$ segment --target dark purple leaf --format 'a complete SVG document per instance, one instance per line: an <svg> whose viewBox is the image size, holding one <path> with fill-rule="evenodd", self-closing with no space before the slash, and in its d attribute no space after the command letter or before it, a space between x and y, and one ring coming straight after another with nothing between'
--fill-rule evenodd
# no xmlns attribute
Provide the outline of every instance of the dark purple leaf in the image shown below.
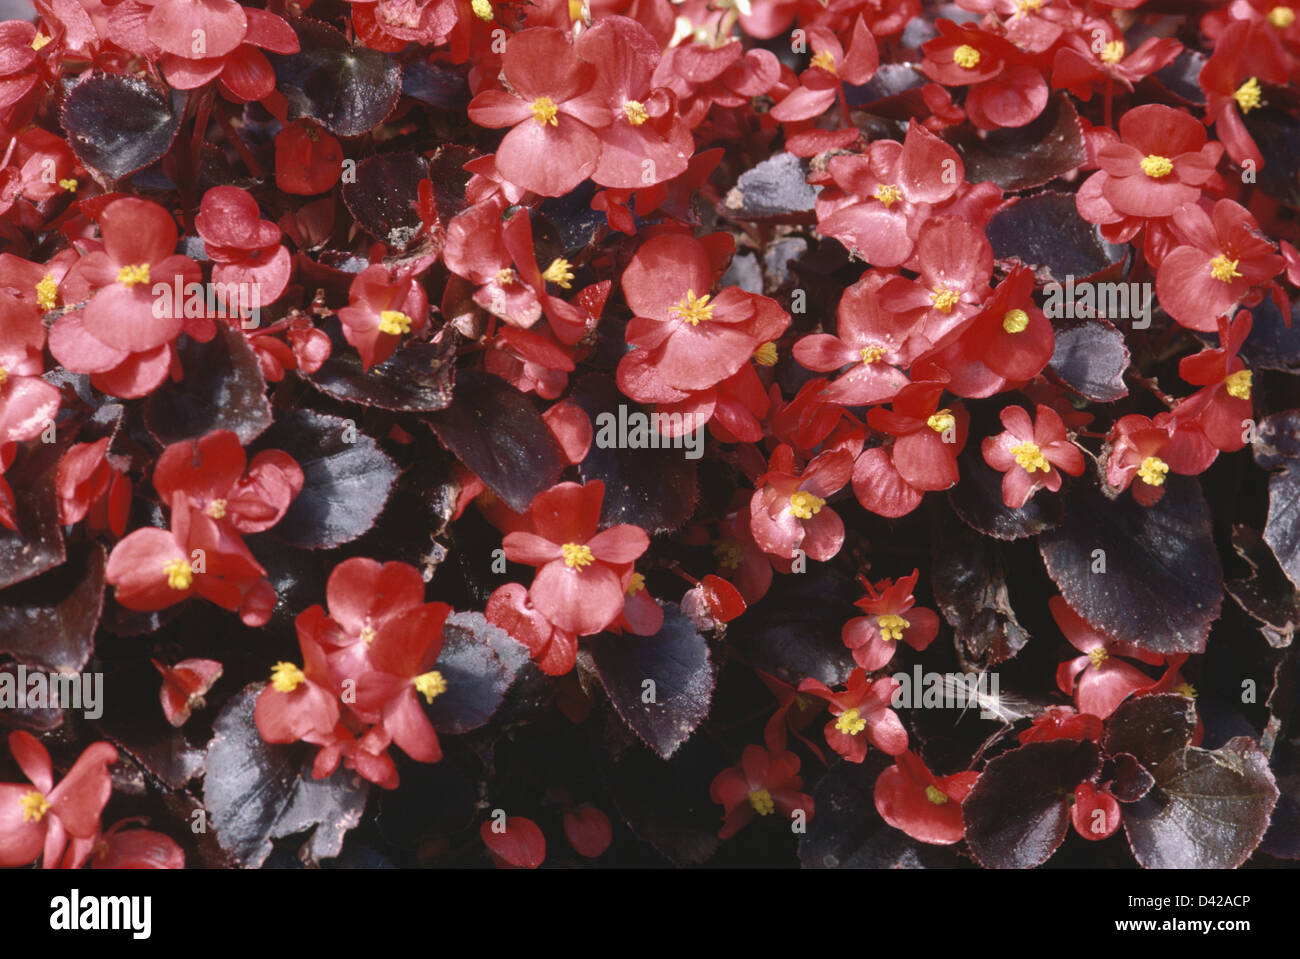
<svg viewBox="0 0 1300 959"><path fill-rule="evenodd" d="M957 515L976 531L1003 540L1012 540L1035 535L1059 522L1061 513L1060 498L1046 490L1041 490L1020 509L1012 509L1005 505L1002 492L1002 473L986 465L977 443L969 443L959 458L960 482L948 492L950 502ZM989 435L998 431L991 428Z"/></svg>
<svg viewBox="0 0 1300 959"><path fill-rule="evenodd" d="M79 672L89 660L94 648L94 634L103 608L105 556L103 547L83 543L71 549L65 563L35 578L0 592L0 652L7 653L21 663L46 670L70 673Z"/></svg>
<svg viewBox="0 0 1300 959"><path fill-rule="evenodd" d="M312 830L300 856L314 861L339 855L345 834L358 824L365 807L370 784L341 767L328 778L317 780L311 777L311 747L270 745L262 741L252 714L262 684L249 685L229 701L214 723L214 737L208 745L203 800L220 845L244 868L258 868L272 851L272 840Z"/></svg>
<svg viewBox="0 0 1300 959"><path fill-rule="evenodd" d="M250 456L263 449L280 449L292 456L304 471L304 486L281 521L272 529L273 535L292 546L313 549L332 547L354 540L370 529L385 505L400 472L372 438L360 432L352 421L305 410L277 410L275 422L250 449Z"/></svg>
<svg viewBox="0 0 1300 959"><path fill-rule="evenodd" d="M873 797L876 778L892 763L880 752L874 749L863 763L841 762L831 767L819 781L813 794L815 815L807 824L807 832L798 841L798 856L803 868L828 869L915 869L952 867L957 859L948 848L921 843L884 822L875 808Z"/></svg>
<svg viewBox="0 0 1300 959"><path fill-rule="evenodd" d="M948 523L937 536L931 567L932 586L939 610L957 634L959 655L971 667L988 667L1012 658L1025 646L1031 636L1018 621L1010 600L1006 579L1006 564L1001 546L956 523Z"/></svg>
<svg viewBox="0 0 1300 959"><path fill-rule="evenodd" d="M23 450L4 476L14 494L18 533L0 525L0 589L29 580L64 562L66 555L64 539L59 524L59 509L55 484L57 461L68 444L44 444Z"/></svg>
<svg viewBox="0 0 1300 959"><path fill-rule="evenodd" d="M1090 400L1098 402L1111 402L1127 395L1128 390L1122 380L1130 362L1130 355L1121 332L1105 318L1076 318L1055 319L1055 348L1049 366L1071 390Z"/></svg>
<svg viewBox="0 0 1300 959"><path fill-rule="evenodd" d="M356 167L356 181L342 183L341 194L348 209L361 227L393 250L405 250L421 230L421 222L417 208L419 183L427 176L427 164L423 157L409 152L383 154L367 158Z"/></svg>
<svg viewBox="0 0 1300 959"><path fill-rule="evenodd" d="M1282 569L1293 584L1300 586L1300 411L1294 410L1271 415L1260 422L1253 453L1258 464L1265 469L1282 469L1270 477L1268 518L1263 532L1263 538L1275 555Z"/></svg>
<svg viewBox="0 0 1300 959"><path fill-rule="evenodd" d="M1259 532L1245 525L1233 525L1232 541L1235 552L1250 566L1249 576L1226 583L1227 591L1248 615L1259 623L1259 629L1271 646L1278 647L1290 646L1295 630L1300 626L1300 592L1287 578Z"/></svg>
<svg viewBox="0 0 1300 959"><path fill-rule="evenodd" d="M741 174L736 185L723 200L722 207L732 219L751 221L812 222L817 189L806 182L805 161L788 153L778 153Z"/></svg>
<svg viewBox="0 0 1300 959"><path fill-rule="evenodd" d="M844 575L826 565L817 564L802 574L775 577L767 594L728 627L728 638L749 664L794 686L804 678L813 678L832 686L844 684L855 663L841 638L842 624L861 613L852 603L861 595L860 589Z"/></svg>
<svg viewBox="0 0 1300 959"><path fill-rule="evenodd" d="M88 77L71 90L63 105L62 123L73 151L85 165L111 180L118 180L155 162L167 152L179 127L181 118L164 94L144 80L133 76L109 74Z"/></svg>
<svg viewBox="0 0 1300 959"><path fill-rule="evenodd" d="M451 406L428 417L428 421L444 446L516 512L526 510L534 497L557 482L564 465L563 452L529 398L504 381L492 375L472 370L463 370L458 373Z"/></svg>
<svg viewBox="0 0 1300 959"><path fill-rule="evenodd" d="M1136 697L1122 704L1107 720L1102 745L1107 755L1117 757L1127 753L1148 770L1153 770L1166 758L1189 743L1195 730L1196 718L1194 703L1186 697L1173 694L1161 694Z"/></svg>
<svg viewBox="0 0 1300 959"><path fill-rule="evenodd" d="M596 671L614 707L630 728L661 757L667 760L708 715L714 681L707 644L692 622L673 603L664 607L664 626L653 636L601 634L586 641Z"/></svg>
<svg viewBox="0 0 1300 959"><path fill-rule="evenodd" d="M1213 751L1188 746L1170 755L1153 772L1157 783L1144 798L1124 808L1124 830L1137 861L1145 868L1176 869L1233 869L1245 862L1260 844L1279 796L1267 759L1250 737L1238 737Z"/></svg>
<svg viewBox="0 0 1300 959"><path fill-rule="evenodd" d="M968 125L957 126L947 138L962 156L967 180L973 183L992 181L1009 193L1041 186L1080 167L1087 159L1082 126L1069 97L1060 92L1049 100L1043 111L1036 119L1021 127L995 130L981 136Z"/></svg>
<svg viewBox="0 0 1300 959"><path fill-rule="evenodd" d="M594 442L587 457L578 467L583 480L601 479L605 485L601 522L604 526L628 523L640 526L652 535L673 531L684 525L694 511L698 495L697 461L685 458L685 448L633 449L620 445L607 449ZM618 417L620 405L626 405L629 415L642 409L620 394L612 378L591 374L575 384L571 398L586 411L595 429L602 412Z"/></svg>
<svg viewBox="0 0 1300 959"><path fill-rule="evenodd" d="M337 324L326 324L333 346L330 357L308 381L322 392L336 399L365 406L403 412L430 412L444 409L450 405L453 393L452 386L456 371L450 343L405 339L387 360L367 370L363 369L359 353L347 347Z"/></svg>
<svg viewBox="0 0 1300 959"><path fill-rule="evenodd" d="M272 411L266 396L266 384L257 356L242 333L219 322L216 337L205 345L184 336L177 346L184 375L180 383L169 379L149 396L144 409L145 425L157 440L164 445L202 436L215 430L234 431L244 445L250 443L272 423Z"/></svg>
<svg viewBox="0 0 1300 959"><path fill-rule="evenodd" d="M529 661L529 651L504 631L488 623L482 613L464 612L449 616L444 629L445 642L435 667L444 677L448 688L424 709L439 733L458 735L483 726L493 717L520 671Z"/></svg>
<svg viewBox="0 0 1300 959"><path fill-rule="evenodd" d="M1077 211L1073 194L1046 192L1021 198L1013 198L994 215L986 231L997 259L1005 263L1017 261L1033 268L1040 282L1065 282L1066 276L1074 276L1076 281L1088 278L1122 261L1129 247L1109 244L1102 239L1097 227L1083 220Z"/></svg>
<svg viewBox="0 0 1300 959"><path fill-rule="evenodd" d="M395 60L387 54L361 46L353 46L334 28L314 20L297 19L289 21L299 37L301 52L290 55L266 54L276 72L277 88L289 101L291 118L310 117L320 122L339 137L353 137L365 134L384 120L395 106L401 91L401 71Z"/></svg>
<svg viewBox="0 0 1300 959"><path fill-rule="evenodd" d="M1218 618L1223 596L1223 572L1211 534L1211 516L1197 479L1170 474L1165 485L1165 494L1153 507L1140 506L1127 492L1114 500L1108 499L1088 475L1063 487L1065 516L1061 525L1040 535L1039 546L1047 568L1067 602L1087 621L1113 637L1156 653L1202 652L1212 623Z"/></svg>
<svg viewBox="0 0 1300 959"><path fill-rule="evenodd" d="M967 842L978 863L989 868L1032 868L1045 863L1062 844L1070 825L1069 801L1078 783L1092 779L1101 767L1098 749L1091 742L1057 741L1029 743L995 758L985 767L963 804Z"/></svg>

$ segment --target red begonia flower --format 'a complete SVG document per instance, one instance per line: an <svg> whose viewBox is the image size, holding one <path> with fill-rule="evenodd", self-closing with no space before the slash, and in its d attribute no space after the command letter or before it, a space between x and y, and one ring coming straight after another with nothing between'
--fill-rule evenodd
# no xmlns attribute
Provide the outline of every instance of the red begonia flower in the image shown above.
<svg viewBox="0 0 1300 959"><path fill-rule="evenodd" d="M59 389L41 379L44 368L43 355L46 333L40 314L35 304L25 303L0 290L0 446L35 438L53 421L60 404Z"/></svg>
<svg viewBox="0 0 1300 959"><path fill-rule="evenodd" d="M527 594L530 601L557 629L577 635L594 635L613 622L622 610L624 592L631 577L631 564L647 550L650 538L638 527L623 523L598 532L604 484L597 480L586 484L562 483L536 496L528 511L531 532L511 532L503 540L506 559L539 567Z"/></svg>
<svg viewBox="0 0 1300 959"><path fill-rule="evenodd" d="M947 489L959 480L956 458L966 442L969 417L963 405L957 403L941 409L938 405L945 387L941 382L917 380L901 390L888 410L877 406L868 412L868 421L872 428L892 435L896 438L890 450L889 458L893 468L905 483L918 490L926 491ZM860 470L854 469L854 490L869 510L873 507L863 496L871 480L869 475L859 477Z"/></svg>
<svg viewBox="0 0 1300 959"><path fill-rule="evenodd" d="M804 783L798 773L800 761L797 755L788 751L770 751L759 745L749 745L744 750L741 763L720 772L713 780L710 787L710 799L724 807L724 823L717 833L721 839L728 839L750 822L756 815L765 817L777 811L788 819L801 810L809 821L813 818L814 808L812 797L800 792Z"/></svg>
<svg viewBox="0 0 1300 959"><path fill-rule="evenodd" d="M573 669L576 659L577 637L572 633L555 627L542 612L532 605L527 587L517 583L507 583L496 589L488 599L484 615L490 623L504 630L513 638L527 647L538 667L544 674L560 676L567 674Z"/></svg>
<svg viewBox="0 0 1300 959"><path fill-rule="evenodd" d="M122 820L110 827L94 844L89 863L91 869L185 869L185 855L183 849L167 835L157 831L139 827L131 820Z"/></svg>
<svg viewBox="0 0 1300 959"><path fill-rule="evenodd" d="M812 51L810 66L800 77L800 85L774 106L769 113L782 123L812 119L820 115L833 104L842 93L844 82L857 86L867 83L874 76L879 65L879 55L876 41L860 15L855 22L847 53L834 32L819 25L810 25L805 32Z"/></svg>
<svg viewBox="0 0 1300 959"><path fill-rule="evenodd" d="M545 859L546 849L545 837L540 828L530 819L523 817L509 817L498 832L498 819L494 818L484 822L480 828L480 835L495 865L502 869L523 868L534 869L539 867Z"/></svg>
<svg viewBox="0 0 1300 959"><path fill-rule="evenodd" d="M1065 739L1070 740L1099 742L1103 731L1102 721L1099 717L1086 713L1079 713L1071 706L1051 706L1034 719L1030 727L1019 734L1018 739L1021 744Z"/></svg>
<svg viewBox="0 0 1300 959"><path fill-rule="evenodd" d="M384 361L395 351L404 335L422 330L428 319L428 302L422 286L416 278L392 271L382 264L372 264L358 274L349 287L349 305L337 311L345 339L358 350L365 370Z"/></svg>
<svg viewBox="0 0 1300 959"><path fill-rule="evenodd" d="M858 666L870 673L883 668L892 659L899 639L918 651L926 649L937 635L939 626L938 616L934 611L916 606L913 591L919 576L919 569L910 574L895 580L883 579L874 584L860 577L867 594L854 604L869 615L849 619L842 628L842 639Z"/></svg>
<svg viewBox="0 0 1300 959"><path fill-rule="evenodd" d="M344 158L341 145L335 137L312 122L300 119L285 125L274 137L276 186L283 192L296 195L311 196L328 191L340 180Z"/></svg>
<svg viewBox="0 0 1300 959"><path fill-rule="evenodd" d="M206 192L195 220L195 227L204 242L205 251L214 264L212 278L219 295L224 293L228 284L239 284L253 292L252 296L242 293L240 297L258 307L266 306L278 299L288 284L292 270L291 258L286 247L281 244L281 229L273 222L261 218L257 203L249 193L236 187L225 186L211 188ZM228 311L241 303L226 303Z"/></svg>
<svg viewBox="0 0 1300 959"><path fill-rule="evenodd" d="M987 465L1004 473L1002 484L1003 502L1010 509L1021 509L1038 490L1044 488L1056 493L1061 487L1060 471L1076 476L1082 473L1085 465L1081 451L1068 439L1063 421L1055 411L1039 404L1034 421L1021 406L1004 407L999 416L1006 431L994 436L984 438L982 452Z"/></svg>
<svg viewBox="0 0 1300 959"><path fill-rule="evenodd" d="M1040 71L1030 57L1009 40L969 24L959 24L939 18L935 23L940 35L921 46L925 56L920 68L932 79L946 86L969 86L964 108L973 124L982 129L1023 126L1041 115L1049 96L1049 89Z"/></svg>
<svg viewBox="0 0 1300 959"><path fill-rule="evenodd" d="M1230 199L1215 202L1211 216L1193 202L1183 207L1173 215L1172 230L1181 243L1164 258L1156 275L1156 294L1161 306L1182 325L1191 329L1208 332L1216 328L1218 317L1227 313L1255 287L1268 281L1284 269L1284 260L1276 251L1276 245L1259 232L1258 223L1248 210Z"/></svg>
<svg viewBox="0 0 1300 959"><path fill-rule="evenodd" d="M667 89L654 87L652 79L660 58L661 46L642 24L623 16L608 16L597 20L580 34L573 51L598 71L592 92L607 105L612 121L596 130L601 145L599 161L591 175L597 184L611 188L636 189L667 181L686 171L694 146L689 127L677 116L675 96Z"/></svg>
<svg viewBox="0 0 1300 959"><path fill-rule="evenodd" d="M1060 596L1055 596L1048 602L1052 615L1067 640L1084 655L1061 663L1057 671L1057 685L1064 694L1074 696L1079 711L1105 719L1130 695L1153 684L1154 680L1130 664L1118 658L1122 656L1155 665L1162 664L1164 657L1112 639L1097 630L1085 620Z"/></svg>
<svg viewBox="0 0 1300 959"><path fill-rule="evenodd" d="M1207 144L1204 126L1187 112L1159 104L1147 104L1130 109L1120 120L1118 126L1121 142L1111 142L1098 150L1098 162L1105 177L1101 186L1101 196L1119 212L1138 217L1168 217L1199 198L1202 186L1212 175L1222 148L1219 144Z"/></svg>
<svg viewBox="0 0 1300 959"><path fill-rule="evenodd" d="M891 707L892 698L900 683L891 677L873 681L868 680L867 671L860 667L850 673L844 691L836 693L820 681L809 678L800 683L797 691L811 693L827 702L833 719L826 724L824 732L829 746L850 762L861 763L867 754L867 740L889 755L897 755L907 749L908 735L898 716Z"/></svg>
<svg viewBox="0 0 1300 959"><path fill-rule="evenodd" d="M916 240L932 209L956 198L964 180L965 166L954 148L912 120L902 144L892 140L875 140L863 156L845 155L832 157L827 169L833 185L823 190L816 203L819 232L836 238L877 267L904 265L912 259Z"/></svg>
<svg viewBox="0 0 1300 959"><path fill-rule="evenodd" d="M1193 423L1218 450L1231 453L1245 447L1253 415L1252 396L1252 373L1237 355L1252 330L1252 314L1242 309L1231 323L1225 315L1218 318L1220 347L1206 350L1180 360L1179 371L1184 380L1203 388L1179 403L1174 412L1176 418Z"/></svg>
<svg viewBox="0 0 1300 959"><path fill-rule="evenodd" d="M255 721L261 736L267 743L291 743L304 740L321 744L329 741L340 716L338 685L330 668L324 651L318 643L299 630L299 641L303 662L303 667L283 660L272 667L270 683L258 694L254 712Z"/></svg>
<svg viewBox="0 0 1300 959"><path fill-rule="evenodd" d="M173 666L165 666L154 659L150 660L163 678L160 693L160 699L163 711L169 723L175 727L183 726L188 720L194 708L202 709L205 704L204 697L223 672L222 664L214 660L198 658L181 660Z"/></svg>
<svg viewBox="0 0 1300 959"><path fill-rule="evenodd" d="M793 354L800 364L817 372L831 372L848 367L825 391L826 401L850 406L866 405L890 401L908 381L902 370L910 366L912 361L932 347L917 331L914 324L898 314L883 310L877 291L887 279L886 275L870 272L844 291L839 303L837 335L813 334L801 338L793 347Z"/></svg>
<svg viewBox="0 0 1300 959"><path fill-rule="evenodd" d="M24 866L41 857L43 868L80 868L89 856L94 840L100 830L100 816L111 795L112 786L108 768L118 760L117 750L107 742L97 742L86 748L62 780L55 786L49 753L35 737L25 731L14 731L8 737L10 751L29 783L0 783L0 867Z"/></svg>
<svg viewBox="0 0 1300 959"><path fill-rule="evenodd" d="M956 843L962 839L964 832L962 804L979 776L972 770L938 778L927 768L921 759L909 750L895 756L895 764L882 772L875 783L874 800L877 810L885 822L921 842L943 845Z"/></svg>
<svg viewBox="0 0 1300 959"><path fill-rule="evenodd" d="M300 46L297 35L283 18L267 11L245 6L242 10L247 22L247 28L242 41L231 51L219 54L208 51L205 56L193 56L193 43L190 55L165 54L160 61L161 70L169 85L177 89L196 89L216 79L223 94L236 103L265 100L275 90L275 72L262 49L283 55L298 53Z"/></svg>
<svg viewBox="0 0 1300 959"><path fill-rule="evenodd" d="M160 0L154 4L146 22L147 37L164 52L180 58L193 59L222 57L234 51L246 37L248 22L244 8L232 0Z"/></svg>
<svg viewBox="0 0 1300 959"><path fill-rule="evenodd" d="M1176 59L1184 48L1178 40L1168 37L1148 37L1135 50L1129 51L1122 37L1110 38L1110 32L1118 32L1109 20L1098 20L1095 27L1069 32L1054 53L1051 87L1065 89L1086 103L1098 88L1104 89L1109 80L1116 80L1127 90L1132 91L1134 83L1158 71ZM1106 39L1094 38L1093 30L1100 30ZM1094 47L1101 40L1100 52Z"/></svg>
<svg viewBox="0 0 1300 959"><path fill-rule="evenodd" d="M759 479L751 501L750 528L755 541L764 551L786 559L793 558L799 548L815 561L827 561L839 551L844 539L844 525L838 514L826 507L826 500L848 483L852 473L853 456L844 450L834 450L819 454L801 471L796 471L793 450L788 444L780 444L773 453L767 471Z"/></svg>
<svg viewBox="0 0 1300 959"><path fill-rule="evenodd" d="M1132 484L1134 499L1142 505L1152 505L1163 496L1166 477L1170 471L1183 475L1197 475L1205 470L1217 455L1217 450L1197 427L1168 413L1160 413L1153 419L1137 414L1127 415L1116 421L1108 437L1111 447L1106 462L1106 481L1111 487L1123 491Z"/></svg>
<svg viewBox="0 0 1300 959"><path fill-rule="evenodd" d="M438 762L442 755L436 732L420 704L420 695L429 703L448 688L442 672L433 669L443 646L443 624L452 610L444 603L426 603L391 620L369 645L367 658L372 669L357 679L355 712L365 721L379 723L387 736L410 757L422 762Z"/></svg>
<svg viewBox="0 0 1300 959"><path fill-rule="evenodd" d="M1122 814L1120 804L1105 784L1100 790L1093 783L1084 781L1076 786L1070 812L1072 825L1079 836L1091 841L1101 841L1114 834L1121 824Z"/></svg>
<svg viewBox="0 0 1300 959"><path fill-rule="evenodd" d="M591 859L600 858L612 843L612 825L604 812L593 806L585 805L576 809L566 812L563 818L563 825L566 837L574 850L584 857Z"/></svg>
<svg viewBox="0 0 1300 959"><path fill-rule="evenodd" d="M650 352L648 359L665 385L682 391L710 387L735 373L761 344L748 327L756 311L752 296L736 287L725 287L715 298L712 294L715 272L708 247L689 235L663 233L642 244L621 276L624 297L635 315L627 326L627 343Z"/></svg>
<svg viewBox="0 0 1300 959"><path fill-rule="evenodd" d="M125 534L131 499L132 485L127 473L109 460L110 437L105 437L97 441L73 444L60 460L56 474L56 486L59 499L60 525L71 525L86 518L89 529L111 531L114 536L121 537Z"/></svg>
<svg viewBox="0 0 1300 959"><path fill-rule="evenodd" d="M490 128L511 127L496 152L496 168L503 177L525 189L546 196L561 196L595 172L601 153L601 142L595 131L610 124L611 115L602 95L593 89L597 74L594 66L580 59L563 31L552 27L539 27L512 34L503 57L504 76L514 93L491 89L480 92L469 105L469 117L476 124Z"/></svg>

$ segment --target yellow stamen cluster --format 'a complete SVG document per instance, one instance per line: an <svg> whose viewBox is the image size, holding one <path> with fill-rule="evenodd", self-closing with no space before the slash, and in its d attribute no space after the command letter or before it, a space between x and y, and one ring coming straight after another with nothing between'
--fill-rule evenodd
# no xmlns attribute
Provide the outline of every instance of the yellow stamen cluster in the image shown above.
<svg viewBox="0 0 1300 959"><path fill-rule="evenodd" d="M7 381L9 377L9 373L7 369L1 366L0 367L0 387L3 387Z"/></svg>
<svg viewBox="0 0 1300 959"><path fill-rule="evenodd" d="M1023 332L1029 324L1029 317L1026 311L1022 309L1016 308L1006 312L1003 317L1002 324L1004 331L1010 334L1017 334Z"/></svg>
<svg viewBox="0 0 1300 959"><path fill-rule="evenodd" d="M492 22L494 15L493 9L489 0L472 0L471 7L474 15L484 22Z"/></svg>
<svg viewBox="0 0 1300 959"><path fill-rule="evenodd" d="M1026 441L1013 446L1010 450L1017 464L1031 474L1036 471L1050 472L1050 465L1035 442Z"/></svg>
<svg viewBox="0 0 1300 959"><path fill-rule="evenodd" d="M415 677L412 682L418 693L424 696L427 702L431 704L435 697L445 692L447 688L447 684L442 674L438 671L434 670Z"/></svg>
<svg viewBox="0 0 1300 959"><path fill-rule="evenodd" d="M743 551L739 545L733 542L723 541L717 541L713 547L713 551L718 560L721 567L734 570L740 566L743 561Z"/></svg>
<svg viewBox="0 0 1300 959"><path fill-rule="evenodd" d="M1197 694L1196 687L1185 681L1172 688L1174 693L1185 696L1189 698L1196 698Z"/></svg>
<svg viewBox="0 0 1300 959"><path fill-rule="evenodd" d="M937 411L928 418L926 424L929 428L937 433L943 434L954 428L956 424L955 418L951 411L945 408Z"/></svg>
<svg viewBox="0 0 1300 959"><path fill-rule="evenodd" d="M1234 92L1233 97L1243 114L1262 105L1261 89L1256 77L1251 77Z"/></svg>
<svg viewBox="0 0 1300 959"><path fill-rule="evenodd" d="M692 288L688 289L687 293L677 305L669 308L669 312L675 314L693 326L697 326L702 321L712 320L713 307L709 302L711 297L707 294L702 297L697 298Z"/></svg>
<svg viewBox="0 0 1300 959"><path fill-rule="evenodd" d="M78 187L78 181L74 178L67 178L58 180L58 185L60 188L69 192L75 192Z"/></svg>
<svg viewBox="0 0 1300 959"><path fill-rule="evenodd" d="M359 637L365 645L371 645L377 636L376 630L369 626L364 626L360 632Z"/></svg>
<svg viewBox="0 0 1300 959"><path fill-rule="evenodd" d="M571 270L572 265L566 258L555 258L542 274L543 279L556 284L564 289L570 289L575 275Z"/></svg>
<svg viewBox="0 0 1300 959"><path fill-rule="evenodd" d="M959 301L960 297L959 293L941 284L935 286L929 298L934 308L944 313L949 313Z"/></svg>
<svg viewBox="0 0 1300 959"><path fill-rule="evenodd" d="M1107 650L1100 646L1093 649L1088 653L1088 657L1093 668L1099 668L1109 657Z"/></svg>
<svg viewBox="0 0 1300 959"><path fill-rule="evenodd" d="M974 69L979 63L981 59L980 53L976 48L964 44L957 47L952 54L953 62L965 69Z"/></svg>
<svg viewBox="0 0 1300 959"><path fill-rule="evenodd" d="M1123 40L1110 41L1106 43L1100 56L1101 61L1108 64L1115 64L1120 62L1124 56L1126 49L1125 44Z"/></svg>
<svg viewBox="0 0 1300 959"><path fill-rule="evenodd" d="M925 790L925 795L928 801L935 805L943 805L950 800L943 792L933 785L928 785Z"/></svg>
<svg viewBox="0 0 1300 959"><path fill-rule="evenodd" d="M646 122L649 116L648 112L642 102L635 100L628 100L623 104L623 108L625 115L630 123L634 126L639 126Z"/></svg>
<svg viewBox="0 0 1300 959"><path fill-rule="evenodd" d="M31 790L19 798L19 806L22 811L23 822L39 822L50 807L50 805L43 794L36 790Z"/></svg>
<svg viewBox="0 0 1300 959"><path fill-rule="evenodd" d="M750 804L759 815L764 816L771 814L775 811L775 804L768 790L764 789L760 789L749 792L748 797Z"/></svg>
<svg viewBox="0 0 1300 959"><path fill-rule="evenodd" d="M274 664L272 669L271 684L275 690L284 693L290 693L296 690L306 679L305 675L299 667L293 663L281 661Z"/></svg>
<svg viewBox="0 0 1300 959"><path fill-rule="evenodd" d="M890 184L879 184L874 193L874 197L889 208L902 197L901 191L896 185Z"/></svg>
<svg viewBox="0 0 1300 959"><path fill-rule="evenodd" d="M210 502L205 511L206 515L213 519L219 520L225 518L227 511L227 500L218 498Z"/></svg>
<svg viewBox="0 0 1300 959"><path fill-rule="evenodd" d="M194 577L193 571L189 563L181 558L175 558L163 564L162 568L167 577L167 583L170 588L179 591L187 590L191 587Z"/></svg>
<svg viewBox="0 0 1300 959"><path fill-rule="evenodd" d="M552 126L558 126L558 108L551 98L543 96L535 99L531 105L531 111L535 120L539 125L544 126L548 124Z"/></svg>
<svg viewBox="0 0 1300 959"><path fill-rule="evenodd" d="M860 355L863 363L869 365L880 361L886 356L887 350L884 346L874 345L869 347L865 347L860 350Z"/></svg>
<svg viewBox="0 0 1300 959"><path fill-rule="evenodd" d="M631 577L626 591L627 595L633 596L645 589L645 578L643 574L638 572L634 572Z"/></svg>
<svg viewBox="0 0 1300 959"><path fill-rule="evenodd" d="M809 519L820 511L825 504L825 500L815 495L805 491L799 491L791 495L790 500L791 512L798 519Z"/></svg>
<svg viewBox="0 0 1300 959"><path fill-rule="evenodd" d="M150 283L150 264L127 265L120 269L116 281L130 287L142 283Z"/></svg>
<svg viewBox="0 0 1300 959"><path fill-rule="evenodd" d="M1240 260L1230 260L1225 256L1221 254L1211 260L1210 267L1212 278L1227 283L1243 275L1236 269Z"/></svg>
<svg viewBox="0 0 1300 959"><path fill-rule="evenodd" d="M902 639L904 631L910 627L910 622L897 614L892 613L879 616L877 620L877 625L880 630L881 636L885 641L897 641Z"/></svg>
<svg viewBox="0 0 1300 959"><path fill-rule="evenodd" d="M567 567L576 568L580 570L594 562L594 557L589 547L585 544L567 543L562 546L564 562Z"/></svg>
<svg viewBox="0 0 1300 959"><path fill-rule="evenodd" d="M494 281L501 286L509 286L515 283L516 279L516 275L512 267L504 267L497 272L494 277Z"/></svg>
<svg viewBox="0 0 1300 959"><path fill-rule="evenodd" d="M1240 399L1249 400L1252 394L1252 372L1248 370L1241 370L1226 377L1225 382L1226 389L1230 396Z"/></svg>
<svg viewBox="0 0 1300 959"><path fill-rule="evenodd" d="M401 335L409 333L413 322L411 317L402 312L393 310L385 310L380 313L379 331L383 333L393 335Z"/></svg>
<svg viewBox="0 0 1300 959"><path fill-rule="evenodd" d="M1042 7L1043 0L1016 0L1015 6L1016 8L1015 18L1023 17L1028 13L1036 11Z"/></svg>
<svg viewBox="0 0 1300 959"><path fill-rule="evenodd" d="M778 357L778 351L775 342L768 341L761 344L753 354L754 361L763 366L767 367L771 367L776 364Z"/></svg>
<svg viewBox="0 0 1300 959"><path fill-rule="evenodd" d="M1140 163L1141 170L1148 176L1154 179L1160 179L1170 174L1173 169L1173 164L1169 158L1154 154L1150 154L1143 158Z"/></svg>
<svg viewBox="0 0 1300 959"><path fill-rule="evenodd" d="M1160 486L1164 484L1169 468L1168 464L1156 456L1148 456L1143 461L1137 472L1138 477L1150 486Z"/></svg>
<svg viewBox="0 0 1300 959"><path fill-rule="evenodd" d="M836 69L833 56L829 51L818 51L811 59L810 66L819 68L831 74L836 74Z"/></svg>
<svg viewBox="0 0 1300 959"><path fill-rule="evenodd" d="M855 736L863 731L866 726L866 721L862 718L858 709L854 708L846 711L838 717L835 726L836 730L851 736Z"/></svg>
<svg viewBox="0 0 1300 959"><path fill-rule="evenodd" d="M1271 25L1280 30L1284 30L1290 27L1296 19L1296 15L1293 9L1289 7L1280 5L1275 7L1268 13L1267 18Z"/></svg>
<svg viewBox="0 0 1300 959"><path fill-rule="evenodd" d="M34 37L30 45L34 51L39 51L52 41L52 37L43 35L39 31Z"/></svg>
<svg viewBox="0 0 1300 959"><path fill-rule="evenodd" d="M58 285L52 273L46 273L36 286L35 290L39 307L44 311L49 311L57 305L57 297Z"/></svg>

